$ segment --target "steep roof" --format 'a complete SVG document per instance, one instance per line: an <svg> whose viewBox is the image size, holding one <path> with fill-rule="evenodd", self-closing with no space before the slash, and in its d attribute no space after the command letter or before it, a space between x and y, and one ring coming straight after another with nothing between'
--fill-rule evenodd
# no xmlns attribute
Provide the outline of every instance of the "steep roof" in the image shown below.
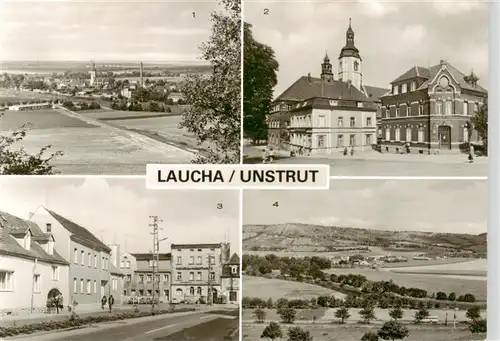
<svg viewBox="0 0 500 341"><path fill-rule="evenodd" d="M240 258L238 254L234 253L226 264L235 265L239 265L240 263Z"/></svg>
<svg viewBox="0 0 500 341"><path fill-rule="evenodd" d="M417 77L421 77L427 80L419 87L419 90L422 89L428 88L429 82L431 82L441 69L442 65L441 64L434 65L428 68L418 66L414 66L403 74L396 78L391 84ZM448 62L446 62L446 68L452 76L458 83L462 89L465 89L487 93L486 89L479 85L473 86L467 83L465 79L466 75L459 70L454 66Z"/></svg>
<svg viewBox="0 0 500 341"><path fill-rule="evenodd" d="M346 82L335 80L327 83L320 78L306 76L302 76L279 96L278 96L276 100L291 101L303 101L311 98L318 97L333 99L337 99L359 101L371 101L362 91L351 85L351 86Z"/></svg>
<svg viewBox="0 0 500 341"><path fill-rule="evenodd" d="M93 248L109 253L112 250L89 231L85 228L62 216L53 211L46 209L47 212L62 225L65 229L71 233L74 240L87 246Z"/></svg>
<svg viewBox="0 0 500 341"><path fill-rule="evenodd" d="M365 90L365 91L370 99L374 101L380 101L380 99L383 95L387 94L390 90L390 89L383 88L365 85L363 86Z"/></svg>
<svg viewBox="0 0 500 341"><path fill-rule="evenodd" d="M52 255L47 253L36 240L36 237L43 233L39 227L34 223L17 217L2 211L0 211L0 253L28 259L37 259L49 263L65 265L69 264L65 259L54 250ZM33 236L29 250L22 247L11 234L13 232L18 232L22 230L26 231L30 230Z"/></svg>

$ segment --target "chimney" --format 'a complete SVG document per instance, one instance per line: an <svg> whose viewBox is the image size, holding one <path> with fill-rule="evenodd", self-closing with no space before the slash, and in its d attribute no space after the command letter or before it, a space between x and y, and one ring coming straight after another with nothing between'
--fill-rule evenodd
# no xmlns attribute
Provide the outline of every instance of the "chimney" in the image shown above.
<svg viewBox="0 0 500 341"><path fill-rule="evenodd" d="M46 229L47 233L51 233L51 223L46 223Z"/></svg>
<svg viewBox="0 0 500 341"><path fill-rule="evenodd" d="M311 80L311 75L309 72L307 78L308 78L308 82L311 83L312 79Z"/></svg>
<svg viewBox="0 0 500 341"><path fill-rule="evenodd" d="M440 65L446 65L447 64L446 60L440 60Z"/></svg>

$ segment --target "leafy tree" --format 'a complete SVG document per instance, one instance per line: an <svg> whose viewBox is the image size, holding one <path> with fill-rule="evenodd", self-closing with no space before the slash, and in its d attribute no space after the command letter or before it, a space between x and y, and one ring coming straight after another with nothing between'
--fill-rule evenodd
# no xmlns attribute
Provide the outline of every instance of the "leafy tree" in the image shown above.
<svg viewBox="0 0 500 341"><path fill-rule="evenodd" d="M292 327L294 328L289 328L288 333L288 341L313 341L313 339L309 332L310 331L304 331L302 328L298 327Z"/></svg>
<svg viewBox="0 0 500 341"><path fill-rule="evenodd" d="M451 292L448 297L448 300L451 301L455 301L456 299L456 294L455 292Z"/></svg>
<svg viewBox="0 0 500 341"><path fill-rule="evenodd" d="M253 314L257 320L258 323L263 323L265 319L266 313L264 310L259 307L260 308L255 309L253 313Z"/></svg>
<svg viewBox="0 0 500 341"><path fill-rule="evenodd" d="M208 156L199 155L192 163L205 163L232 164L239 163L240 159L241 99L241 52L240 35L241 19L240 14L241 4L240 0L220 0L226 11L212 13L211 20L213 24L211 38L200 47L203 59L211 62L213 70L209 76L197 74L188 76L181 89L186 101L191 107L184 113L180 125L196 136L199 143L210 142L213 147L208 147Z"/></svg>
<svg viewBox="0 0 500 341"><path fill-rule="evenodd" d="M243 77L244 81L243 94L244 98L243 105L244 120L243 122L244 134L255 142L267 139L267 126L266 117L269 113L273 95L273 89L277 82L277 73L279 65L275 58L274 50L271 47L256 41L252 34L250 23L244 23L244 62Z"/></svg>
<svg viewBox="0 0 500 341"><path fill-rule="evenodd" d="M487 331L487 320L485 319L478 319L480 320L475 320L469 325L469 329L473 334L482 333L486 333Z"/></svg>
<svg viewBox="0 0 500 341"><path fill-rule="evenodd" d="M349 310L345 307L340 307L340 308L336 310L335 315L336 318L340 318L341 319L341 323L344 324L346 319L347 319L350 317Z"/></svg>
<svg viewBox="0 0 500 341"><path fill-rule="evenodd" d="M359 313L362 317L364 322L366 323L370 323L370 321L375 319L376 318L373 306L368 305L359 311Z"/></svg>
<svg viewBox="0 0 500 341"><path fill-rule="evenodd" d="M296 317L296 310L292 308L288 307L287 307L279 310L279 314L283 323L288 324L293 324Z"/></svg>
<svg viewBox="0 0 500 341"><path fill-rule="evenodd" d="M429 316L429 312L427 308L428 307L423 306L415 313L414 318L415 323L421 323L421 321Z"/></svg>
<svg viewBox="0 0 500 341"><path fill-rule="evenodd" d="M403 318L403 311L401 307L395 307L395 308L389 311L389 315L392 319L397 320L399 320Z"/></svg>
<svg viewBox="0 0 500 341"><path fill-rule="evenodd" d="M28 129L28 125L23 125L22 127L16 130L9 135L0 134L0 175L49 175L58 173L51 163L56 157L64 155L62 151L58 151L51 153L47 153L51 147L50 145L45 146L37 154L30 154L23 148L16 148L15 144L21 141L27 135Z"/></svg>
<svg viewBox="0 0 500 341"><path fill-rule="evenodd" d="M278 323L274 322L270 322L269 325L266 326L261 335L260 338L268 338L272 340L278 339L283 337L282 331Z"/></svg>
<svg viewBox="0 0 500 341"><path fill-rule="evenodd" d="M379 341L379 337L377 333L371 332L368 332L364 333L361 339L361 341Z"/></svg>
<svg viewBox="0 0 500 341"><path fill-rule="evenodd" d="M474 128L478 132L478 136L482 139L485 148L485 152L487 153L488 143L488 102L486 97L484 104L479 107L479 109L475 115L471 117L471 122Z"/></svg>
<svg viewBox="0 0 500 341"><path fill-rule="evenodd" d="M442 292L439 292L437 293L435 298L438 300L447 300L447 296L446 293Z"/></svg>
<svg viewBox="0 0 500 341"><path fill-rule="evenodd" d="M378 336L384 340L401 340L409 336L409 332L407 328L401 323L396 321L389 321L385 322L378 332Z"/></svg>
<svg viewBox="0 0 500 341"><path fill-rule="evenodd" d="M470 307L466 312L466 317L472 320L475 320L480 319L481 315L480 307L478 306L473 306L475 307Z"/></svg>

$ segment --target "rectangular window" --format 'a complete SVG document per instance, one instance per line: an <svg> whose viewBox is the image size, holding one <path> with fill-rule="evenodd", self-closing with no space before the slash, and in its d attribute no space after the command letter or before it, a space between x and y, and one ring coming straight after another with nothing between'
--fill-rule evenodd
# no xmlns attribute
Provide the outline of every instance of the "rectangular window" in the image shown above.
<svg viewBox="0 0 500 341"><path fill-rule="evenodd" d="M364 106L363 102L357 102L357 107L360 108L364 107Z"/></svg>
<svg viewBox="0 0 500 341"><path fill-rule="evenodd" d="M479 110L479 106L478 103L474 103L474 111L476 114Z"/></svg>
<svg viewBox="0 0 500 341"><path fill-rule="evenodd" d="M394 86L393 87L393 94L396 95L398 94L398 86L396 85Z"/></svg>
<svg viewBox="0 0 500 341"><path fill-rule="evenodd" d="M73 260L74 264L78 264L78 251L75 247L73 257L74 259Z"/></svg>
<svg viewBox="0 0 500 341"><path fill-rule="evenodd" d="M202 265L202 256L197 256L197 265Z"/></svg>
<svg viewBox="0 0 500 341"><path fill-rule="evenodd" d="M371 127L372 125L372 119L371 117L367 117L366 120L366 125L367 127Z"/></svg>
<svg viewBox="0 0 500 341"><path fill-rule="evenodd" d="M182 273L181 272L177 272L176 275L176 280L181 281L182 279Z"/></svg>
<svg viewBox="0 0 500 341"><path fill-rule="evenodd" d="M201 272L197 272L197 279L196 277L197 281L201 281L202 279L202 273Z"/></svg>
<svg viewBox="0 0 500 341"><path fill-rule="evenodd" d="M52 280L55 281L59 280L59 267L57 266L52 266Z"/></svg>
<svg viewBox="0 0 500 341"><path fill-rule="evenodd" d="M343 117L338 117L337 122L338 127L343 127Z"/></svg>
<svg viewBox="0 0 500 341"><path fill-rule="evenodd" d="M466 101L464 101L463 104L463 115L467 115L465 116L469 115L469 103Z"/></svg>
<svg viewBox="0 0 500 341"><path fill-rule="evenodd" d="M419 105L419 115L422 116L423 114L423 105Z"/></svg>
<svg viewBox="0 0 500 341"><path fill-rule="evenodd" d="M190 272L189 275L189 281L194 281L194 272Z"/></svg>
<svg viewBox="0 0 500 341"><path fill-rule="evenodd" d="M91 265L92 261L91 253L89 251L88 256L88 267L89 267L93 266Z"/></svg>
<svg viewBox="0 0 500 341"><path fill-rule="evenodd" d="M34 284L34 288L33 292L36 293L41 293L41 279L39 274L35 274L33 277Z"/></svg>
<svg viewBox="0 0 500 341"><path fill-rule="evenodd" d="M82 293L83 295L84 291L84 279L80 279L80 293Z"/></svg>
<svg viewBox="0 0 500 341"><path fill-rule="evenodd" d="M176 264L178 265L182 265L182 257L177 257L177 261Z"/></svg>
<svg viewBox="0 0 500 341"><path fill-rule="evenodd" d="M342 147L344 146L343 135L341 134L337 136L337 147Z"/></svg>
<svg viewBox="0 0 500 341"><path fill-rule="evenodd" d="M351 117L350 120L350 127L355 127L355 123L356 125L355 121L355 117Z"/></svg>
<svg viewBox="0 0 500 341"><path fill-rule="evenodd" d="M452 102L450 101L446 101L446 115L451 115L452 113Z"/></svg>
<svg viewBox="0 0 500 341"><path fill-rule="evenodd" d="M233 275L238 273L237 269L238 270L237 266L232 266L231 268L231 272Z"/></svg>
<svg viewBox="0 0 500 341"><path fill-rule="evenodd" d="M81 257L80 262L83 267L85 264L85 253L82 249L81 253Z"/></svg>
<svg viewBox="0 0 500 341"><path fill-rule="evenodd" d="M463 142L469 142L469 131L467 127L464 127L463 130Z"/></svg>
<svg viewBox="0 0 500 341"><path fill-rule="evenodd" d="M73 278L73 293L76 294L77 294L77 278Z"/></svg>
<svg viewBox="0 0 500 341"><path fill-rule="evenodd" d="M385 131L385 139L386 141L390 141L390 128L386 128Z"/></svg>
<svg viewBox="0 0 500 341"><path fill-rule="evenodd" d="M2 271L4 270L0 271L0 291L13 291L14 289L14 272L10 271Z"/></svg>
<svg viewBox="0 0 500 341"><path fill-rule="evenodd" d="M403 84L402 85L402 91L400 92L405 93L407 92L407 84L405 83Z"/></svg>
<svg viewBox="0 0 500 341"><path fill-rule="evenodd" d="M350 146L355 146L356 144L355 136L356 135L352 134L350 136Z"/></svg>
<svg viewBox="0 0 500 341"><path fill-rule="evenodd" d="M423 128L419 128L418 133L418 142L424 142L424 130Z"/></svg>
<svg viewBox="0 0 500 341"><path fill-rule="evenodd" d="M87 294L91 294L91 280L87 280L86 287L86 292Z"/></svg>
<svg viewBox="0 0 500 341"><path fill-rule="evenodd" d="M169 282L169 278L168 274L163 274L163 281L165 282Z"/></svg>
<svg viewBox="0 0 500 341"><path fill-rule="evenodd" d="M144 275L139 275L139 282L144 282Z"/></svg>
<svg viewBox="0 0 500 341"><path fill-rule="evenodd" d="M159 275L155 275L155 282L159 282L160 280L160 276Z"/></svg>
<svg viewBox="0 0 500 341"><path fill-rule="evenodd" d="M416 89L416 82L414 81L412 81L410 87L410 91L415 91Z"/></svg>
<svg viewBox="0 0 500 341"><path fill-rule="evenodd" d="M406 116L411 116L411 107L409 104L406 108Z"/></svg>
<svg viewBox="0 0 500 341"><path fill-rule="evenodd" d="M152 282L152 275L150 274L149 273L146 277L147 282Z"/></svg>
<svg viewBox="0 0 500 341"><path fill-rule="evenodd" d="M194 256L190 256L189 260L189 264L191 265L194 264Z"/></svg>
<svg viewBox="0 0 500 341"><path fill-rule="evenodd" d="M365 144L367 145L371 145L372 143L372 134L366 134L365 139Z"/></svg>
<svg viewBox="0 0 500 341"><path fill-rule="evenodd" d="M436 104L436 115L442 115L442 103L441 101L437 101Z"/></svg>
<svg viewBox="0 0 500 341"><path fill-rule="evenodd" d="M321 127L326 127L326 117L324 116L319 116L318 119L318 126Z"/></svg>
<svg viewBox="0 0 500 341"><path fill-rule="evenodd" d="M400 108L398 107L396 107L396 113L395 117L399 117L400 115Z"/></svg>
<svg viewBox="0 0 500 341"><path fill-rule="evenodd" d="M215 272L210 272L209 276L209 280L211 281L215 280Z"/></svg>
<svg viewBox="0 0 500 341"><path fill-rule="evenodd" d="M395 141L399 142L400 140L400 128L396 128L395 131Z"/></svg>
<svg viewBox="0 0 500 341"><path fill-rule="evenodd" d="M94 255L94 268L97 268L97 255Z"/></svg>
<svg viewBox="0 0 500 341"><path fill-rule="evenodd" d="M386 108L385 109L385 116L386 118L390 118L390 108L388 107Z"/></svg>
<svg viewBox="0 0 500 341"><path fill-rule="evenodd" d="M95 279L93 282L93 293L96 294L97 292L97 282Z"/></svg>
<svg viewBox="0 0 500 341"><path fill-rule="evenodd" d="M324 148L325 146L325 135L319 135L318 138L318 148Z"/></svg>
<svg viewBox="0 0 500 341"><path fill-rule="evenodd" d="M209 256L209 260L210 264L214 265L216 264L216 260L214 256Z"/></svg>

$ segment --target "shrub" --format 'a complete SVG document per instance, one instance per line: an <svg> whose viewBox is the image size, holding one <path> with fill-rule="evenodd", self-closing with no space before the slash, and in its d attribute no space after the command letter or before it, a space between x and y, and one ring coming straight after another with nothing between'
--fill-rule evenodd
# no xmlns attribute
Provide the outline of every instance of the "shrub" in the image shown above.
<svg viewBox="0 0 500 341"><path fill-rule="evenodd" d="M361 341L379 341L379 335L373 332L367 332L362 336Z"/></svg>
<svg viewBox="0 0 500 341"><path fill-rule="evenodd" d="M384 323L378 332L378 336L384 340L400 340L405 338L409 336L409 332L407 328L401 323L396 321L389 321Z"/></svg>
<svg viewBox="0 0 500 341"><path fill-rule="evenodd" d="M296 317L296 310L292 308L286 307L288 308L284 308L279 311L279 314L281 318L283 323L288 324L293 324Z"/></svg>
<svg viewBox="0 0 500 341"><path fill-rule="evenodd" d="M258 308L254 310L253 314L255 317L258 323L263 323L265 319L266 313L263 309L259 308Z"/></svg>
<svg viewBox="0 0 500 341"><path fill-rule="evenodd" d="M310 331L306 331L299 327L293 327L288 330L288 341L312 341L313 339L309 332Z"/></svg>
<svg viewBox="0 0 500 341"><path fill-rule="evenodd" d="M270 322L270 323L263 331L260 338L268 338L272 340L274 340L278 338L282 338L283 336L281 329L278 323L274 322Z"/></svg>
<svg viewBox="0 0 500 341"><path fill-rule="evenodd" d="M486 333L487 331L487 320L485 319L482 319L478 320L474 320L469 326L469 330L472 331L470 332L475 334L478 333Z"/></svg>

